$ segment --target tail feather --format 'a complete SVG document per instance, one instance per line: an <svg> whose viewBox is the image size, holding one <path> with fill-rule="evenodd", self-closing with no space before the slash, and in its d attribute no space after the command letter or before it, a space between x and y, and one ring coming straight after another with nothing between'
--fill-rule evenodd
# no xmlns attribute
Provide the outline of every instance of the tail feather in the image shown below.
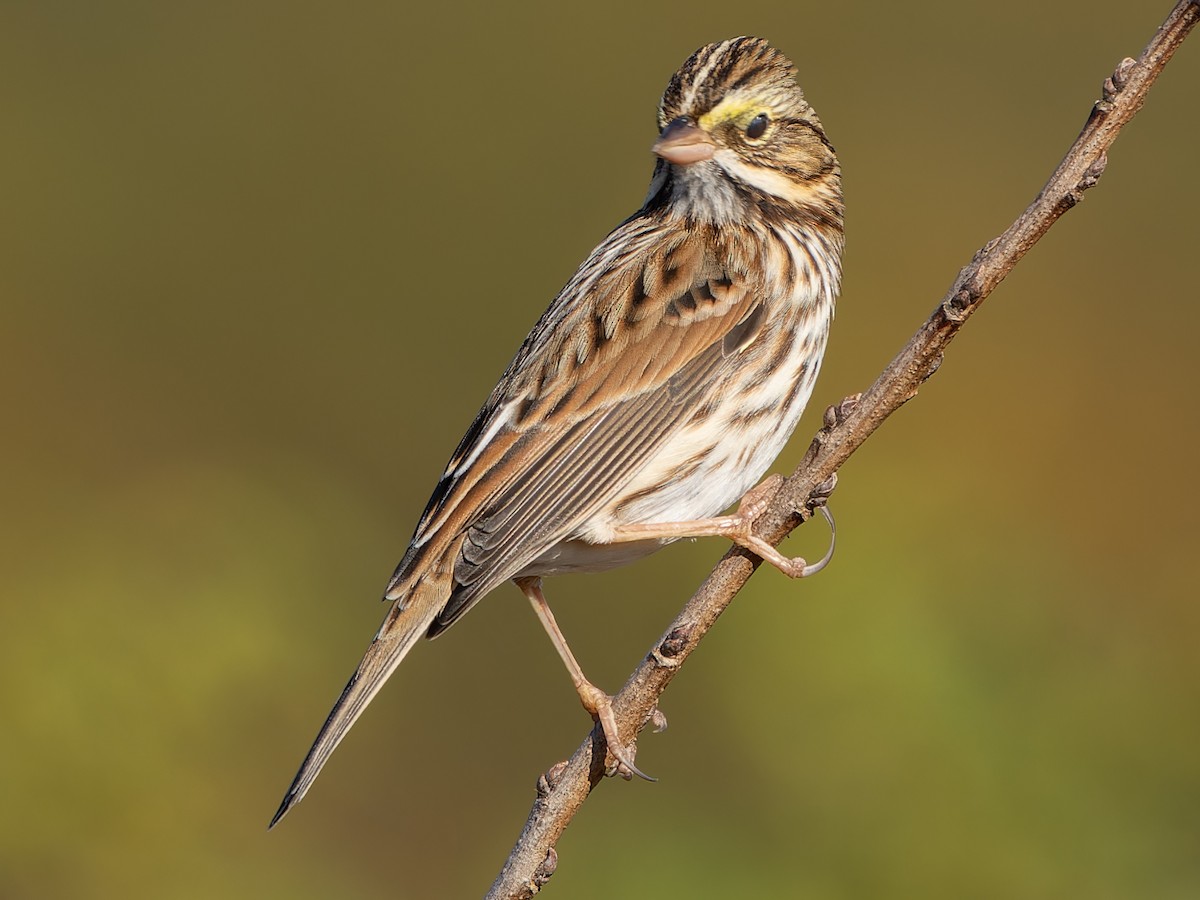
<svg viewBox="0 0 1200 900"><path fill-rule="evenodd" d="M354 674L331 711L268 827L273 828L305 795L329 758L360 715L418 640L427 633L432 622L446 602L448 592L439 580L421 580L394 603Z"/></svg>

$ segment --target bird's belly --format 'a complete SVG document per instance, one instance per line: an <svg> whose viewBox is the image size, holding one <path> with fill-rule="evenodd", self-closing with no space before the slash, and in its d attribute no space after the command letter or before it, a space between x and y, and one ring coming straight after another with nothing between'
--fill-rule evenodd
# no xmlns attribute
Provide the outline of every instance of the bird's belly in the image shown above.
<svg viewBox="0 0 1200 900"><path fill-rule="evenodd" d="M689 449L692 443L704 443L706 448L698 462L682 472L675 453L664 453L641 472L617 503L585 522L580 536L562 541L549 548L517 575L540 576L601 571L638 561L669 543L670 539L628 542L612 541L613 533L623 524L670 523L691 521L715 516L733 504L757 483L780 451L787 438L786 432L780 440L773 434L755 443L714 448L699 436L682 435L669 447Z"/></svg>
<svg viewBox="0 0 1200 900"><path fill-rule="evenodd" d="M665 453L645 468L630 486L624 500L613 509L612 526L628 523L681 522L712 517L731 506L759 481L781 451L791 431L784 423L776 422L774 428L757 430L746 439L726 440L713 446L702 433L682 435L668 450L675 449L682 453Z"/></svg>
<svg viewBox="0 0 1200 900"><path fill-rule="evenodd" d="M783 410L770 410L750 421L720 429L721 438L714 443L712 422L701 422L682 429L609 505L582 524L574 536L552 546L523 569L517 577L603 571L637 561L670 543L670 539L629 542L613 542L614 532L624 524L674 523L714 517L731 506L761 479L786 444L809 397L816 374L803 378Z"/></svg>
<svg viewBox="0 0 1200 900"><path fill-rule="evenodd" d="M792 366L778 371L755 388L738 392L739 402L719 407L713 417L700 419L680 430L651 462L642 469L609 509L609 520L595 522L595 539L603 539L603 529L626 523L677 522L713 517L736 502L763 477L788 441L808 401L816 379L819 362L796 357Z"/></svg>

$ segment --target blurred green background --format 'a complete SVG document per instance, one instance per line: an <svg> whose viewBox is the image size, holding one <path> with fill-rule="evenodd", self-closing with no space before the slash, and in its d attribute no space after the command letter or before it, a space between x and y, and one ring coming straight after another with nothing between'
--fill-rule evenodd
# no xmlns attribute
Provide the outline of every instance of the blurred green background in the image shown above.
<svg viewBox="0 0 1200 900"><path fill-rule="evenodd" d="M934 306L958 269L1030 201L1073 138L1114 64L1144 47L1170 2L828 4L745 1L735 4L637 2L572 9L550 4L11 2L0 5L0 399L3 403L0 634L0 896L17 898L477 897L490 883L526 816L537 774L575 748L589 725L550 646L517 590L503 587L436 645L420 645L329 765L310 797L272 834L264 826L383 613L377 599L446 458L530 325L594 243L640 203L650 173L655 103L671 72L702 42L761 33L790 55L843 160L849 214L845 289L813 411L777 468L791 470L829 403L866 386ZM1200 895L1200 619L1195 561L1200 311L1195 280L1200 36L1185 45L1111 155L1108 174L1004 282L952 349L940 373L841 472L837 563L802 585L762 571L663 699L672 729L644 740L638 760L660 783L605 783L564 837L550 897L1192 898ZM725 547L709 541L676 547L626 571L549 583L560 621L592 679L615 690ZM827 532L808 528L786 547L819 556Z"/></svg>

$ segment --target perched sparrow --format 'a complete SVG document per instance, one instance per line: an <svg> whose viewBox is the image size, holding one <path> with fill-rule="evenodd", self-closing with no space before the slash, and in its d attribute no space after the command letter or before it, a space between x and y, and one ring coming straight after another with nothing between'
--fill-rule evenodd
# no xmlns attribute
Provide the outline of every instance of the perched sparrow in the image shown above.
<svg viewBox="0 0 1200 900"><path fill-rule="evenodd" d="M796 578L821 567L788 558L750 531L764 492L751 492L736 515L717 516L754 486L781 451L809 399L823 356L840 280L843 239L843 204L838 160L786 57L760 39L744 37L704 46L670 80L659 106L655 170L644 205L593 250L532 330L450 459L384 596L393 604L361 663L327 719L272 821L272 826L303 797L342 738L418 639L439 635L489 592L510 578L525 592L563 659L586 709L602 724L608 748L622 767L637 772L617 730L609 696L587 681L554 620L540 587L543 575L598 571L636 560L681 537L724 535Z"/></svg>

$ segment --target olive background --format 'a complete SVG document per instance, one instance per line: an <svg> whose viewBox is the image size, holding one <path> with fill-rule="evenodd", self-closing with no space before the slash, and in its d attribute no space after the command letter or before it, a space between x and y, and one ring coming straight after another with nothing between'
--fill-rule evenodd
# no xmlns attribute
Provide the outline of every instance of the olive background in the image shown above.
<svg viewBox="0 0 1200 900"><path fill-rule="evenodd" d="M673 70L700 44L743 33L764 35L790 56L843 161L848 212L845 285L813 406L775 468L790 472L830 403L867 386L935 305L960 267L1029 203L1071 143L1114 65L1142 50L1170 2L659 3L512 4L62 2L0 6L0 395L5 423L0 450L0 896L85 898L480 897L525 821L537 774L575 749L590 726L553 651L517 590L503 586L437 643L419 645L334 757L306 801L270 834L266 821L384 612L377 600L445 460L531 324L591 247L640 203L650 174L655 103ZM603 783L563 838L548 897L1194 898L1200 891L1200 613L1197 606L1197 238L1200 36L1184 45L1112 152L1107 175L1001 285L951 348L940 372L850 460L834 498L840 546L833 566L802 584L760 571L663 697L670 730L643 738L638 761L659 783ZM616 690L726 546L712 539L675 546L627 570L549 581L548 594L587 673ZM792 553L819 557L829 536L817 524L784 545Z"/></svg>

